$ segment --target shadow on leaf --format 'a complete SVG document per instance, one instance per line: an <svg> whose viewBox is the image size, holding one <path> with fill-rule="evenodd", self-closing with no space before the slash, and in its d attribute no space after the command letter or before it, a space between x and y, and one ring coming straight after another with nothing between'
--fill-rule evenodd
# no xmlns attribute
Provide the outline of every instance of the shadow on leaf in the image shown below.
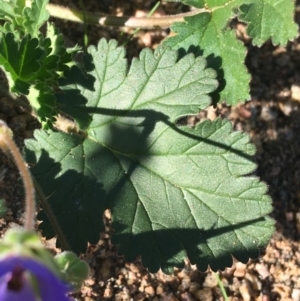
<svg viewBox="0 0 300 301"><path fill-rule="evenodd" d="M112 243L119 245L118 253L124 256L126 260L132 262L141 257L142 264L149 269L150 272L155 273L161 268L165 273L173 273L174 267L181 268L184 266L183 258L189 258L191 264L196 264L199 271L206 271L209 265L213 271L222 270L233 265L233 257L239 261L247 263L250 258L256 259L259 255L259 250L260 246L258 241L252 240L248 245L244 244L242 240L239 240L238 235L232 235L232 233L242 233L244 228L251 227L262 227L267 223L264 217L258 218L236 224L217 228L205 229L178 229L174 228L164 229L157 229L151 232L133 233L125 233L127 228L125 225L113 223L115 232L112 236ZM225 235L223 239L216 240L217 236Z"/></svg>
<svg viewBox="0 0 300 301"><path fill-rule="evenodd" d="M170 183L148 168L153 163L151 149L157 138L153 134L159 126L162 134L166 129L176 134L176 141L167 141L170 147L179 142L182 136L207 146L212 146L234 154L243 159L243 163L253 163L253 156L233 147L236 143L228 144L211 139L209 134L202 136L194 134L192 128L176 126L167 115L151 108L134 110L94 107L87 107L89 96L96 93L88 78L78 69L73 77L64 83L64 91L57 94L58 101L61 105L63 111L78 120L82 129L88 129L88 137L83 139L74 135L53 132L45 139L42 132L36 132L37 142L30 142L28 146L38 154L38 158L33 157L33 152L27 150L27 161L36 165L31 170L48 198L51 207L70 243L75 252L85 252L87 242L96 243L100 232L104 230L103 221L103 212L108 208L112 211L114 235L111 241L119 245L120 252L130 261L141 255L143 264L153 273L161 267L165 272L172 272L173 267L181 267L186 256L201 270L206 270L209 264L213 270L222 269L232 264L232 255L239 260L245 262L251 257L258 257L258 249L266 240L260 241L259 233L264 233L265 228L272 229L273 222L264 215L270 211L267 200L260 200L268 205L259 204L244 218L225 219L232 212L230 207L224 215L225 206L236 205L229 194L214 195L208 200L202 201L213 191L217 191L228 179L216 183L217 187L210 191L194 191L199 182L204 188L208 180L204 177L196 176L184 192L176 183ZM38 217L44 220L40 227L47 238L55 235L42 211ZM210 204L217 201L221 203L220 211L214 211ZM160 171L172 164L166 159ZM251 189L265 189L252 182ZM246 195L244 202L248 209L247 200L255 201ZM193 168L202 170L193 160ZM180 181L184 181L185 175L180 173ZM177 164L171 172L176 173ZM209 149L209 153L214 154L214 150ZM216 180L212 176L211 185ZM76 87L82 87L81 93ZM167 178L174 176L167 173ZM63 141L61 147L58 141Z"/></svg>
<svg viewBox="0 0 300 301"><path fill-rule="evenodd" d="M220 56L216 56L213 54L211 54L206 57L207 63L207 68L211 68L215 70L217 73L217 79L219 83L219 84L216 90L210 94L212 98L212 103L215 107L220 100L220 93L225 89L226 85L224 70L222 67L222 59ZM179 58L181 58L190 53L193 53L195 57L203 56L204 51L198 46L192 45L186 50L183 48L178 48Z"/></svg>
<svg viewBox="0 0 300 301"><path fill-rule="evenodd" d="M34 165L31 169L31 173L38 182L52 210L53 214L61 228L66 240L74 252L79 253L86 253L87 241L95 245L98 241L101 233L105 230L102 217L104 211L108 206L106 194L102 184L94 177L92 170L85 172L85 174L77 172L77 163L81 161L79 152L69 153L65 156L69 157L64 162L64 167L58 162L53 160L46 151L42 149L37 160L33 152L26 148L25 155L27 162ZM38 214L37 219L43 222L39 226L39 228L48 240L56 236L48 216L43 209ZM56 246L60 247L59 239ZM78 161L72 165L72 161Z"/></svg>

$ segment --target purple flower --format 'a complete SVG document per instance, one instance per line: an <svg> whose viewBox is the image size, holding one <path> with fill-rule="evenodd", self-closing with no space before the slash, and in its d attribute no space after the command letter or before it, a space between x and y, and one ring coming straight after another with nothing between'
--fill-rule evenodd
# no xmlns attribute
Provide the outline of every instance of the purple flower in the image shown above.
<svg viewBox="0 0 300 301"><path fill-rule="evenodd" d="M6 256L0 260L0 301L35 301L39 300L46 301L70 301L70 299L66 297L66 293L70 291L70 287L60 279L57 276L52 270L42 263L29 257L15 256Z"/></svg>

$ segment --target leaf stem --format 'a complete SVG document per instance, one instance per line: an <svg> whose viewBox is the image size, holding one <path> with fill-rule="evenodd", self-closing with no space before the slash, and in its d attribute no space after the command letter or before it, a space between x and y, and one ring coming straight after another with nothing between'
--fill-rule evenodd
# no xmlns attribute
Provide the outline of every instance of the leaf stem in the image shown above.
<svg viewBox="0 0 300 301"><path fill-rule="evenodd" d="M0 148L6 153L10 152L20 173L24 184L25 196L25 219L24 228L30 231L34 229L35 213L35 197L33 184L31 176L23 159L18 148L12 138L13 135L11 131L4 121L0 120Z"/></svg>
<svg viewBox="0 0 300 301"><path fill-rule="evenodd" d="M84 35L83 40L84 50L85 54L87 52L88 42L87 25L86 16L86 12L85 7L83 1L84 0L80 0L80 5L83 12L83 16L84 30Z"/></svg>
<svg viewBox="0 0 300 301"><path fill-rule="evenodd" d="M122 44L122 46L126 46L131 39L132 41L133 37L142 29L139 27L135 29L131 36L126 42ZM147 15L147 18L151 17L155 11L156 11L160 4L160 2L157 2L155 5ZM122 35L124 32L125 31L122 31Z"/></svg>
<svg viewBox="0 0 300 301"><path fill-rule="evenodd" d="M50 206L49 205L47 200L42 190L33 177L33 181L34 185L38 198L39 201L49 220L51 225L57 236L57 237L62 249L66 251L71 249L60 226L56 219Z"/></svg>
<svg viewBox="0 0 300 301"><path fill-rule="evenodd" d="M214 273L218 283L218 285L221 291L225 301L229 301L229 299L225 289L223 283L220 278L219 275L219 273Z"/></svg>
<svg viewBox="0 0 300 301"><path fill-rule="evenodd" d="M184 13L172 15L157 17L144 17L140 18L127 16L116 16L100 14L100 13L84 12L80 10L74 9L69 8L52 4L48 4L47 9L52 17L56 17L57 18L75 22L84 23L84 21L88 24L96 25L122 27L138 28L145 29L164 28L168 28L175 22L183 22L185 17L196 15L204 12L209 10L203 8ZM26 5L30 5L31 1L30 0L26 0Z"/></svg>

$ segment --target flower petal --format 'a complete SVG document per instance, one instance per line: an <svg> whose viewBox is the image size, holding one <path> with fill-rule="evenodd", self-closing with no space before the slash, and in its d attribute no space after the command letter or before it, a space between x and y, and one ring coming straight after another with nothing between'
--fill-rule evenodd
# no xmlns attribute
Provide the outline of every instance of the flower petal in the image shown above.
<svg viewBox="0 0 300 301"><path fill-rule="evenodd" d="M8 282L10 279L12 273L7 273L7 274L3 276L0 280L0 301L18 301L22 300L31 301L35 301L36 297L31 286L27 280L25 278L24 280L22 288L18 291L9 289L8 286Z"/></svg>
<svg viewBox="0 0 300 301"><path fill-rule="evenodd" d="M66 293L71 290L70 286L65 283L54 274L48 267L41 263L31 258L15 256L7 256L0 261L0 277L5 274L12 271L14 268L19 267L23 269L27 272L30 272L36 277L41 295L43 301L54 301L52 300L61 301L70 301L70 299L66 297ZM24 300L31 300L29 299L21 299Z"/></svg>

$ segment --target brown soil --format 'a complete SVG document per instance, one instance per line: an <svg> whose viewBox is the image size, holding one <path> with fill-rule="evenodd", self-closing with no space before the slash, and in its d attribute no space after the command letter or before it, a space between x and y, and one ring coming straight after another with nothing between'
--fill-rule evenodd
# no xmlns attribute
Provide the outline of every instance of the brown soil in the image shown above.
<svg viewBox="0 0 300 301"><path fill-rule="evenodd" d="M252 76L251 87L251 101L233 108L222 105L200 113L199 118L207 117L213 119L219 116L228 117L236 129L248 132L257 148L256 160L258 165L257 175L269 185L269 193L273 200L274 210L271 215L276 221L276 232L266 249L262 250L261 257L246 264L235 262L233 267L219 273L230 300L300 300L300 247L299 243L300 233L300 141L299 137L300 121L300 40L292 41L285 47L274 47L269 41L261 48L253 47L245 34L243 25L235 24L238 36L246 43L248 50L246 64ZM91 266L91 275L80 292L73 296L78 300L201 300L224 300L213 272L200 273L188 265L182 270L178 270L172 275L165 275L161 272L151 274L138 263L128 263L117 255L116 247L109 243L109 212L106 212L107 231L101 235L99 243L95 246L90 246L88 252L83 257ZM4 179L0 184L0 194L5 198L10 209L5 218L0 219L0 228L2 232L16 224L22 224L23 205L22 200L22 189L18 182L18 172L10 159L0 153L0 168L7 170ZM22 148L24 139L32 137L33 130L39 125L30 115L14 104L3 95L0 99L0 119L4 119L13 131L18 146ZM147 14L157 1L145 0L123 1L119 0L85 1L85 8L89 11L99 11L111 14L138 15ZM126 46L129 59L137 55L143 47L156 47L160 41L168 35L168 30L139 31ZM88 26L87 30L90 44L96 44L101 37L109 39L114 38L122 43L130 37L132 30L124 29L123 35L121 29L105 28L98 26ZM57 20L53 20L70 41L82 45L84 30L83 25ZM172 14L186 11L188 8L179 3L164 3L155 14ZM80 8L80 0L53 0L52 3ZM295 19L300 23L298 12ZM51 241L46 243L51 247Z"/></svg>

